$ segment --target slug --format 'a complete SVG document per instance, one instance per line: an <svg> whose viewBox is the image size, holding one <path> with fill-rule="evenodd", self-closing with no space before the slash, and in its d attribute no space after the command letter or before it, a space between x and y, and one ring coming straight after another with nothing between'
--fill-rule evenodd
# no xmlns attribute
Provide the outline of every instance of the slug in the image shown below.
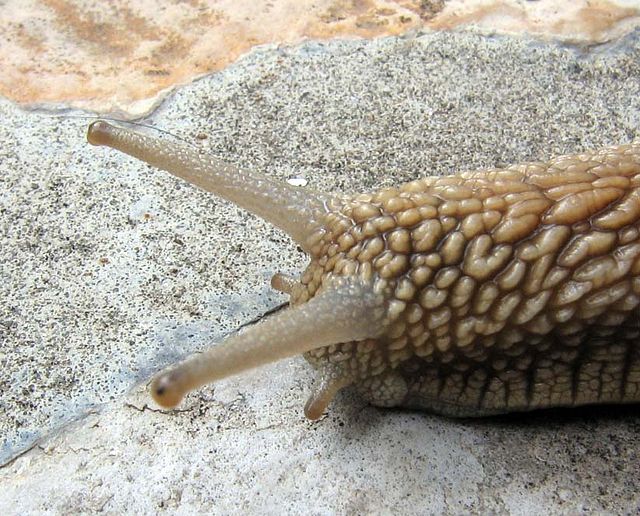
<svg viewBox="0 0 640 516"><path fill-rule="evenodd" d="M373 193L352 196L323 194L277 182L255 171L243 170L184 145L174 145L96 120L88 129L88 142L120 150L239 205L284 230L312 259L299 279L276 273L271 286L290 296L290 307L206 350L160 372L150 384L151 396L163 407L176 407L186 393L210 382L287 357L302 354L318 372L317 383L303 410L310 420L321 417L339 390L352 385L371 405L423 409L450 416L483 416L506 412L588 404L640 402L640 142L499 169L420 179Z"/></svg>

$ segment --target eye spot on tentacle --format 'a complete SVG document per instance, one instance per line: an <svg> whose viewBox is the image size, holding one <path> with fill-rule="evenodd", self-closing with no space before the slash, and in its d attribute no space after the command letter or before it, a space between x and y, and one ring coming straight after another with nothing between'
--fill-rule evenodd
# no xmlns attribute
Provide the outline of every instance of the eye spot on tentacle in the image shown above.
<svg viewBox="0 0 640 516"><path fill-rule="evenodd" d="M169 372L167 373L162 373L153 380L150 387L151 394L155 402L159 405L165 408L172 408L178 405L182 400L184 393L179 383L179 379L174 372Z"/></svg>

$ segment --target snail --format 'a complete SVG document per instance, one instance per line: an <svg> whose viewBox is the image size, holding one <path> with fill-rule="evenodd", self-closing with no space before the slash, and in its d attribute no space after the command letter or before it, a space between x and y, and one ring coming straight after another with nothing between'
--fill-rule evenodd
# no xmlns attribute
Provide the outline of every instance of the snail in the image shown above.
<svg viewBox="0 0 640 516"><path fill-rule="evenodd" d="M552 407L640 402L640 142L498 169L419 179L372 193L356 195L327 195L275 181L255 171L241 169L185 145L167 143L99 120L90 125L87 137L91 144L109 146L146 162L239 205L285 231L312 259L299 279L279 273L272 276L271 287L290 296L290 306L214 346L158 373L150 384L151 395L161 407L176 407L187 392L219 379L301 353L319 373L304 410L310 420L321 417L338 391L351 385L374 406L418 408L450 416L479 416Z"/></svg>

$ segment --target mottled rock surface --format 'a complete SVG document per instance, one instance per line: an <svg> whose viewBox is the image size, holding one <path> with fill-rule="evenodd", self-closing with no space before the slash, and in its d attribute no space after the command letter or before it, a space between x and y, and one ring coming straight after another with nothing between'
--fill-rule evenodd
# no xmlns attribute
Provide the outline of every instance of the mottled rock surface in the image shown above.
<svg viewBox="0 0 640 516"><path fill-rule="evenodd" d="M3 72L0 78L0 94L23 104L66 105L109 112L122 117L138 116L148 112L174 86L223 68L258 44L297 44L305 39L366 38L401 34L422 29L449 30L471 27L490 32L532 35L589 45L613 40L640 25L640 2L636 0L576 0L572 2L505 0L276 0L269 1L241 0L151 2L147 0L119 0L110 2L50 0L5 0L0 11L0 62Z"/></svg>

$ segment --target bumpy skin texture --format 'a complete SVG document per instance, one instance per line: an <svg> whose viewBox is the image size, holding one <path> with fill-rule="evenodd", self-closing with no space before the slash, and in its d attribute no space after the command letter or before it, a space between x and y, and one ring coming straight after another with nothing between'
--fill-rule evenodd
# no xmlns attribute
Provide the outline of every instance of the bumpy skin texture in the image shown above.
<svg viewBox="0 0 640 516"><path fill-rule="evenodd" d="M322 225L307 240L313 260L292 290L291 304L306 303L332 276L357 276L391 293L388 312L392 321L380 338L335 345L310 351L304 356L316 367L336 370L333 375L349 379L375 405L425 408L449 415L472 416L557 406L640 401L640 154L640 142L594 153L560 157L546 163L537 162L501 169L419 180L372 194L334 202Z"/></svg>
<svg viewBox="0 0 640 516"><path fill-rule="evenodd" d="M312 261L299 280L276 273L271 286L290 295L291 308L158 375L150 387L155 400L163 406L175 406L189 390L248 368L301 353L320 371L318 383L304 410L309 418L319 418L339 389L352 384L374 405L422 408L453 416L475 416L548 407L601 403L640 402L640 142L592 152L494 170L417 180L398 187L352 197L332 197L283 185L252 171L243 171L186 146L175 146L98 121L89 128L89 142L120 149L255 212L289 233L309 254Z"/></svg>

